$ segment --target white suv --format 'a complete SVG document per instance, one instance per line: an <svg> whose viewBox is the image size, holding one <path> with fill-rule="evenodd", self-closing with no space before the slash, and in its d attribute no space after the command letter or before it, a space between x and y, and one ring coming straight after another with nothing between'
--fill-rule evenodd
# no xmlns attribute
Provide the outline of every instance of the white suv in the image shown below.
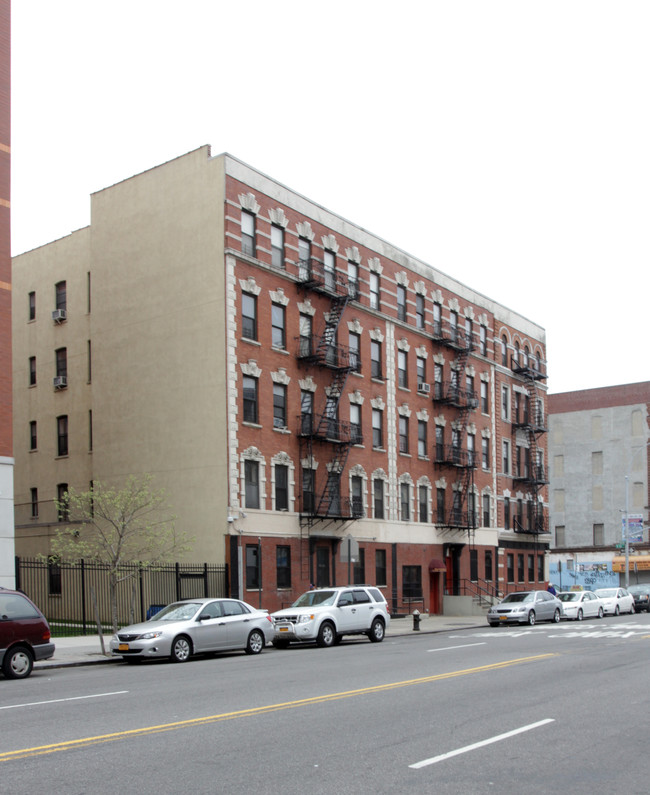
<svg viewBox="0 0 650 795"><path fill-rule="evenodd" d="M285 648L292 642L315 641L320 646L327 647L338 643L343 635L354 634L366 634L372 642L381 642L390 621L386 600L380 590L375 587L365 586L345 586L310 590L298 598L291 607L273 613L274 627L274 647Z"/></svg>

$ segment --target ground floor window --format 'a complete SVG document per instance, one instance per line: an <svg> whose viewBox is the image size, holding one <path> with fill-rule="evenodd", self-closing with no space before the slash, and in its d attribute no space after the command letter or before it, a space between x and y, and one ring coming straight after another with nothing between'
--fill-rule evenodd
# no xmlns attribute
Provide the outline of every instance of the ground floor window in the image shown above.
<svg viewBox="0 0 650 795"><path fill-rule="evenodd" d="M386 549L377 549L375 552L375 584L379 586L383 586L387 585L386 572Z"/></svg>
<svg viewBox="0 0 650 795"><path fill-rule="evenodd" d="M404 599L420 599L422 596L422 567L409 565L402 567L402 587Z"/></svg>
<svg viewBox="0 0 650 795"><path fill-rule="evenodd" d="M257 545L246 545L246 589L259 589L261 586L261 576L259 564L259 549Z"/></svg>
<svg viewBox="0 0 650 795"><path fill-rule="evenodd" d="M279 545L276 548L276 567L277 585L278 589L291 587L291 551L289 546Z"/></svg>

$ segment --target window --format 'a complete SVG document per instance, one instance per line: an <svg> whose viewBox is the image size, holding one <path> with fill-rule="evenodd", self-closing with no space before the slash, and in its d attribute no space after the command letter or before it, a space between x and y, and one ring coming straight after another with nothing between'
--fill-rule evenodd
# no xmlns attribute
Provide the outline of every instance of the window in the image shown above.
<svg viewBox="0 0 650 795"><path fill-rule="evenodd" d="M485 326L481 325L479 333L480 337L479 342L479 351L482 356L487 356L487 330Z"/></svg>
<svg viewBox="0 0 650 795"><path fill-rule="evenodd" d="M66 281L60 281L55 286L55 309L60 310L67 310L67 300Z"/></svg>
<svg viewBox="0 0 650 795"><path fill-rule="evenodd" d="M255 215L242 209L241 223L242 253L253 257L256 255L255 232Z"/></svg>
<svg viewBox="0 0 650 795"><path fill-rule="evenodd" d="M406 295L406 288L401 285L397 285L397 318L401 321L406 322L407 318Z"/></svg>
<svg viewBox="0 0 650 795"><path fill-rule="evenodd" d="M442 488L437 488L436 495L436 519L439 524L444 524L445 520L445 490Z"/></svg>
<svg viewBox="0 0 650 795"><path fill-rule="evenodd" d="M504 475L510 474L510 444L508 440L502 440L502 467Z"/></svg>
<svg viewBox="0 0 650 795"><path fill-rule="evenodd" d="M507 553L507 581L510 583L514 583L514 555L511 553Z"/></svg>
<svg viewBox="0 0 650 795"><path fill-rule="evenodd" d="M341 480L340 473L336 472L329 472L327 479L327 484L325 493L327 502L327 511L328 515L337 516L341 515Z"/></svg>
<svg viewBox="0 0 650 795"><path fill-rule="evenodd" d="M529 553L528 558L528 581L531 583L535 581L535 556Z"/></svg>
<svg viewBox="0 0 650 795"><path fill-rule="evenodd" d="M365 549L361 548L360 547L358 559L353 565L353 583L359 585L363 584L365 581ZM363 598L364 598L369 600L365 593Z"/></svg>
<svg viewBox="0 0 650 795"><path fill-rule="evenodd" d="M417 294L416 297L416 307L415 311L416 315L416 327L419 329L425 329L425 305L424 296Z"/></svg>
<svg viewBox="0 0 650 795"><path fill-rule="evenodd" d="M404 388L408 388L408 358L406 352L400 350L397 354L398 382L398 386Z"/></svg>
<svg viewBox="0 0 650 795"><path fill-rule="evenodd" d="M593 546L604 546L604 524L593 524Z"/></svg>
<svg viewBox="0 0 650 795"><path fill-rule="evenodd" d="M360 335L350 331L349 338L349 363L352 371L357 373L361 371L360 346Z"/></svg>
<svg viewBox="0 0 650 795"><path fill-rule="evenodd" d="M418 517L420 522L428 522L428 487L424 485L420 485L418 488Z"/></svg>
<svg viewBox="0 0 650 795"><path fill-rule="evenodd" d="M433 303L433 334L438 337L442 336L442 309L441 304L437 303Z"/></svg>
<svg viewBox="0 0 650 795"><path fill-rule="evenodd" d="M386 549L377 549L375 552L375 584L379 586L387 586Z"/></svg>
<svg viewBox="0 0 650 795"><path fill-rule="evenodd" d="M281 384L273 384L273 428L283 429L287 427L287 389L285 385Z"/></svg>
<svg viewBox="0 0 650 795"><path fill-rule="evenodd" d="M244 376L242 381L243 403L243 422L258 423L258 379L250 376Z"/></svg>
<svg viewBox="0 0 650 795"><path fill-rule="evenodd" d="M400 453L409 454L409 417L400 416L398 422L399 450Z"/></svg>
<svg viewBox="0 0 650 795"><path fill-rule="evenodd" d="M465 345L469 348L473 350L474 345L473 340L473 322L471 318L467 317L465 319Z"/></svg>
<svg viewBox="0 0 650 795"><path fill-rule="evenodd" d="M276 548L276 573L277 589L291 588L291 551L289 546L279 545Z"/></svg>
<svg viewBox="0 0 650 795"><path fill-rule="evenodd" d="M382 379L382 346L380 342L372 340L371 343L371 377L373 378Z"/></svg>
<svg viewBox="0 0 650 795"><path fill-rule="evenodd" d="M482 468L485 470L489 470L490 466L490 441L488 437L482 437Z"/></svg>
<svg viewBox="0 0 650 795"><path fill-rule="evenodd" d="M544 560L545 560L543 555L538 555L537 560L537 578L538 582L545 582Z"/></svg>
<svg viewBox="0 0 650 795"><path fill-rule="evenodd" d="M376 310L380 310L380 278L378 273L370 273L369 278L369 298L370 308Z"/></svg>
<svg viewBox="0 0 650 795"><path fill-rule="evenodd" d="M422 599L422 593L421 566L415 566L410 565L402 567L403 599Z"/></svg>
<svg viewBox="0 0 650 795"><path fill-rule="evenodd" d="M258 336L257 327L257 297L247 293L242 293L242 336L247 339L257 340Z"/></svg>
<svg viewBox="0 0 650 795"><path fill-rule="evenodd" d="M68 487L68 483L61 483L57 485L57 517L59 522L65 522L69 520L69 508Z"/></svg>
<svg viewBox="0 0 650 795"><path fill-rule="evenodd" d="M28 319L31 321L35 319L36 315L36 292L30 292L28 296Z"/></svg>
<svg viewBox="0 0 650 795"><path fill-rule="evenodd" d="M400 483L400 519L403 521L410 521L410 484L406 483Z"/></svg>
<svg viewBox="0 0 650 795"><path fill-rule="evenodd" d="M277 304L272 304L272 347L279 348L284 350L286 346L285 315L285 307Z"/></svg>
<svg viewBox="0 0 650 795"><path fill-rule="evenodd" d="M31 508L31 518L38 518L39 513L38 498L38 488L30 488Z"/></svg>
<svg viewBox="0 0 650 795"><path fill-rule="evenodd" d="M348 292L350 299L357 300L359 296L359 267L357 263L348 261Z"/></svg>
<svg viewBox="0 0 650 795"><path fill-rule="evenodd" d="M313 430L313 413L314 397L312 392L305 390L301 392L301 433L309 435Z"/></svg>
<svg viewBox="0 0 650 795"><path fill-rule="evenodd" d="M37 421L30 421L29 426L29 434L30 432L29 441L29 448L32 452L37 449Z"/></svg>
<svg viewBox="0 0 650 795"><path fill-rule="evenodd" d="M271 245L272 265L277 268L284 269L285 265L284 234L284 228L272 224L271 229Z"/></svg>
<svg viewBox="0 0 650 795"><path fill-rule="evenodd" d="M244 465L245 495L246 508L256 509L260 507L259 466L259 462L252 460L245 460Z"/></svg>
<svg viewBox="0 0 650 795"><path fill-rule="evenodd" d="M314 513L315 508L314 493L315 484L314 475L314 471L311 469L302 469L302 509L304 513L310 514Z"/></svg>
<svg viewBox="0 0 650 795"><path fill-rule="evenodd" d="M565 546L565 526L555 526L555 546L558 547Z"/></svg>
<svg viewBox="0 0 650 795"><path fill-rule="evenodd" d="M372 416L373 442L373 448L383 448L383 412L379 409L372 409Z"/></svg>
<svg viewBox="0 0 650 795"><path fill-rule="evenodd" d="M482 523L484 527L490 527L490 496L486 494L482 498Z"/></svg>
<svg viewBox="0 0 650 795"><path fill-rule="evenodd" d="M308 239L300 237L298 241L298 254L300 263L309 263L311 259L311 241Z"/></svg>
<svg viewBox="0 0 650 795"><path fill-rule="evenodd" d="M487 581L491 581L493 577L493 559L491 550L485 550L484 557L485 574L485 578Z"/></svg>
<svg viewBox="0 0 650 795"><path fill-rule="evenodd" d="M475 464L475 438L474 434L468 433L467 438L467 461L469 466L473 467Z"/></svg>
<svg viewBox="0 0 650 795"><path fill-rule="evenodd" d="M478 579L478 549L470 549L470 580L476 582Z"/></svg>
<svg viewBox="0 0 650 795"><path fill-rule="evenodd" d="M508 350L507 342L507 338L504 334L501 339L501 355L502 365L507 367L507 348Z"/></svg>
<svg viewBox="0 0 650 795"><path fill-rule="evenodd" d="M350 404L350 438L352 444L362 444L363 440L361 421L361 406L357 404Z"/></svg>
<svg viewBox="0 0 650 795"><path fill-rule="evenodd" d="M443 392L443 365L436 363L434 366L434 400L440 400L444 397Z"/></svg>
<svg viewBox="0 0 650 795"><path fill-rule="evenodd" d="M68 456L68 418L66 414L61 416L57 417L57 456Z"/></svg>
<svg viewBox="0 0 650 795"><path fill-rule="evenodd" d="M454 311L450 311L449 321L450 333L450 339L453 343L457 343L458 339L458 314Z"/></svg>
<svg viewBox="0 0 650 795"><path fill-rule="evenodd" d="M422 357L416 357L416 365L417 379L418 389L420 389L422 384L426 384L426 359Z"/></svg>
<svg viewBox="0 0 650 795"><path fill-rule="evenodd" d="M32 386L36 385L36 357L29 357L29 386Z"/></svg>
<svg viewBox="0 0 650 795"><path fill-rule="evenodd" d="M335 265L335 260L336 256L334 252L326 250L324 252L324 284L327 289L334 292L336 282Z"/></svg>
<svg viewBox="0 0 650 795"><path fill-rule="evenodd" d="M289 507L289 470L288 466L276 464L274 468L275 484L275 511L287 511Z"/></svg>
<svg viewBox="0 0 650 795"><path fill-rule="evenodd" d="M356 475L351 477L351 500L352 516L357 517L362 517L364 513L363 502L363 480L361 476Z"/></svg>
<svg viewBox="0 0 650 795"><path fill-rule="evenodd" d="M373 496L374 518L379 519L384 519L384 481L381 479L375 479L373 482Z"/></svg>
<svg viewBox="0 0 650 795"><path fill-rule="evenodd" d="M261 589L261 577L260 566L259 549L258 545L247 544L246 547L246 589Z"/></svg>
<svg viewBox="0 0 650 795"><path fill-rule="evenodd" d="M488 386L487 382L481 380L480 386L480 390L481 410L483 414L489 414Z"/></svg>
<svg viewBox="0 0 650 795"><path fill-rule="evenodd" d="M511 525L511 520L510 501L509 497L504 497L504 529L509 530Z"/></svg>
<svg viewBox="0 0 650 795"><path fill-rule="evenodd" d="M514 367L518 367L519 365L519 357L520 349L519 342L515 342L514 349L514 351L512 359L512 363Z"/></svg>
<svg viewBox="0 0 650 795"><path fill-rule="evenodd" d="M524 581L524 554L517 554L517 579L519 583Z"/></svg>
<svg viewBox="0 0 650 795"><path fill-rule="evenodd" d="M299 319L299 355L302 357L306 357L311 356L313 349L313 335L312 331L313 327L313 321L311 315L300 314Z"/></svg>
<svg viewBox="0 0 650 795"><path fill-rule="evenodd" d="M56 376L63 377L67 377L67 348L60 348L55 351L55 356Z"/></svg>
<svg viewBox="0 0 650 795"><path fill-rule="evenodd" d="M418 420L418 456L424 459L427 455L427 423L423 420Z"/></svg>
<svg viewBox="0 0 650 795"><path fill-rule="evenodd" d="M440 425L437 425L435 434L436 436L436 444L435 457L436 461L444 461L444 427Z"/></svg>
<svg viewBox="0 0 650 795"><path fill-rule="evenodd" d="M505 421L509 421L510 417L510 411L509 390L508 386L502 384L501 395L502 399L501 412L501 418Z"/></svg>

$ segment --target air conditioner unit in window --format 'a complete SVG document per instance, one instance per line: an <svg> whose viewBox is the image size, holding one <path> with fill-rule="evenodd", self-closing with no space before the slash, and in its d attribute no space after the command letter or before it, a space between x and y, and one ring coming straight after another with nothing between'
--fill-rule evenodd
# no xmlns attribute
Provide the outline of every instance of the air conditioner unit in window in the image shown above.
<svg viewBox="0 0 650 795"><path fill-rule="evenodd" d="M52 318L55 323L59 323L67 319L67 313L65 309L57 309L52 312Z"/></svg>
<svg viewBox="0 0 650 795"><path fill-rule="evenodd" d="M286 423L283 419L275 417L273 423L273 427L279 429L286 429Z"/></svg>
<svg viewBox="0 0 650 795"><path fill-rule="evenodd" d="M55 376L53 380L53 385L55 389L61 389L67 387L67 376Z"/></svg>
<svg viewBox="0 0 650 795"><path fill-rule="evenodd" d="M418 391L421 392L428 394L430 393L430 383L421 382L419 383L418 384Z"/></svg>

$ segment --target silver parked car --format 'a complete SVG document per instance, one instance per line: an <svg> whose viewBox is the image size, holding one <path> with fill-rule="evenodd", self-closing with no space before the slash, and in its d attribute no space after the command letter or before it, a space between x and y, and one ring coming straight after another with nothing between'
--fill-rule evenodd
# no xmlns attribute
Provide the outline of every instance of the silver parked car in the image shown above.
<svg viewBox="0 0 650 795"><path fill-rule="evenodd" d="M563 615L562 602L549 592L538 590L518 592L509 593L499 604L491 606L488 612L487 619L490 626L497 626L501 624L516 623L525 623L531 626L538 621L549 620L558 623Z"/></svg>
<svg viewBox="0 0 650 795"><path fill-rule="evenodd" d="M266 610L257 609L239 600L202 598L175 602L165 607L146 622L128 626L118 631L110 641L111 654L122 657L127 663L145 659L167 657L176 662L185 662L194 654L244 649L249 654L258 654L273 637L273 622Z"/></svg>

